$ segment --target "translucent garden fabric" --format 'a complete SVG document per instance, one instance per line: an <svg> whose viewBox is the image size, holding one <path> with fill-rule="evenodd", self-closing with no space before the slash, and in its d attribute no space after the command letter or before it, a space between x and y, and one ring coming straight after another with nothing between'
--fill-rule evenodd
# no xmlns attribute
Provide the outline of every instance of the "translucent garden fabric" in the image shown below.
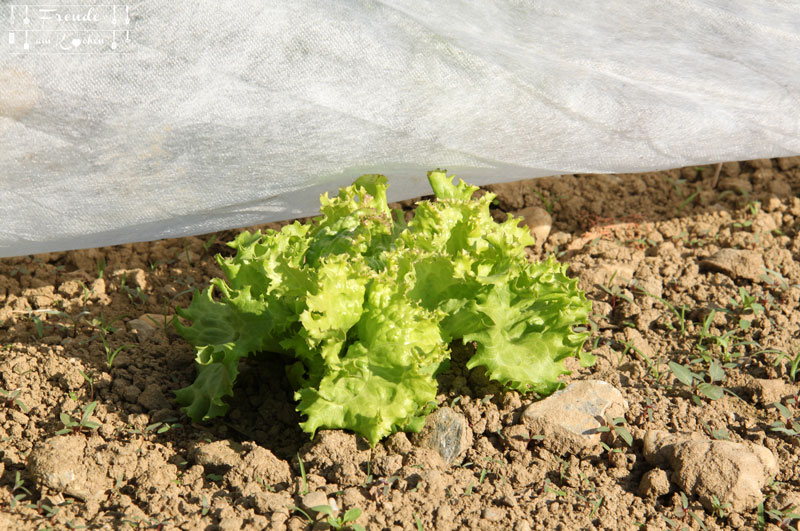
<svg viewBox="0 0 800 531"><path fill-rule="evenodd" d="M429 193L425 172L440 166L475 184L577 172L629 172L712 162L800 154L800 9L795 2L698 0L646 2L518 1L464 1L266 2L262 0L175 2L152 0L128 5L96 7L93 19L80 20L87 8L73 7L73 19L28 5L28 25L22 23L24 5L0 4L0 257L203 233L315 213L322 191L334 191L364 173L384 173L390 180L390 200ZM34 41L34 27L53 36L50 43Z"/></svg>

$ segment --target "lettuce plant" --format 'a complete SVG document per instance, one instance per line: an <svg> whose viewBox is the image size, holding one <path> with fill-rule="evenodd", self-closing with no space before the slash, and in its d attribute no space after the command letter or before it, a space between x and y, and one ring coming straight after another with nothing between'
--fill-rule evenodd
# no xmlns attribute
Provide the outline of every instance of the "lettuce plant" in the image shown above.
<svg viewBox="0 0 800 531"><path fill-rule="evenodd" d="M197 380L175 394L187 414L196 422L225 414L227 407L223 397L232 395L240 358L259 353L281 356L287 361L287 376L296 390L297 410L307 418L300 426L312 435L320 428L346 428L364 436L372 444L397 430L418 430L424 422L424 406L436 398L436 373L449 358L449 344L457 339L475 346L467 368L483 367L489 377L512 389L547 394L559 388L559 376L566 373L562 359L579 353L587 335L573 330L574 324L585 323L590 306L574 280L567 278L564 266L551 258L539 264L528 261L525 248L535 242L516 217L497 224L490 215L491 192L473 199L476 188L436 170L427 175L437 200L418 203L413 219L406 224L402 212L391 212L386 199L387 178L379 175L364 175L333 198L321 196L321 215L310 224L293 223L279 231L243 232L229 245L237 251L233 258L217 257L226 279L215 278L207 289L194 294L191 306L178 312L190 325L175 324L179 332L197 348Z"/></svg>

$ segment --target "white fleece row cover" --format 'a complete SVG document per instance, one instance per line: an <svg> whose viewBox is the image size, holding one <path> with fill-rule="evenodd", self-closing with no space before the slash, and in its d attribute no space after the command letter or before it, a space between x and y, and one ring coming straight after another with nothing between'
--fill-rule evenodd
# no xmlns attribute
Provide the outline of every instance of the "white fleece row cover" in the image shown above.
<svg viewBox="0 0 800 531"><path fill-rule="evenodd" d="M577 172L633 172L724 161L800 154L800 3L788 0L605 0L436 0L295 1L249 0L148 0L119 4L72 1L45 5L0 3L0 257L192 235L311 214L317 211L320 192L333 192L365 173L381 173L389 177L391 201L430 193L425 172L442 167L471 183L482 184Z"/></svg>

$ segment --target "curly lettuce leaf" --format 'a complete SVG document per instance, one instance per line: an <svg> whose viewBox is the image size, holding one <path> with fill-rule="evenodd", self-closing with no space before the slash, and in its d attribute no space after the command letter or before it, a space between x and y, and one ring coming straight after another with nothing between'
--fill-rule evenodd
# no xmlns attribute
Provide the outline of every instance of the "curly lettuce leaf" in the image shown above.
<svg viewBox="0 0 800 531"><path fill-rule="evenodd" d="M357 325L358 340L350 345L338 368L328 370L317 388L307 387L299 390L294 397L299 401L298 410L308 417L300 426L312 435L320 428L342 428L351 430L363 436L373 445L383 437L407 426L427 402L435 399L437 386L433 374L448 351L441 337L435 316L407 299L390 280L385 278L373 282L370 286L362 318Z"/></svg>
<svg viewBox="0 0 800 531"><path fill-rule="evenodd" d="M558 377L569 372L563 367L563 359L579 354L588 334L574 332L571 326L587 321L589 305L582 293L576 288L577 281L569 279L564 273L565 266L561 266L551 257L548 261L526 267L523 275L504 283L490 285L474 299L471 309L485 326L477 326L478 318L473 322L474 330L463 335L464 342L476 342L476 352L467 363L467 368L484 367L488 377L521 392L533 391L540 394L548 394L561 387Z"/></svg>

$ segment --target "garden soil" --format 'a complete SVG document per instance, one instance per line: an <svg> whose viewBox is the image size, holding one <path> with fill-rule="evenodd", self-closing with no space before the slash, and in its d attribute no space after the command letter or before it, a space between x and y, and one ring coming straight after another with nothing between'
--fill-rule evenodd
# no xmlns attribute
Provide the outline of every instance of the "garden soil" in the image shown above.
<svg viewBox="0 0 800 531"><path fill-rule="evenodd" d="M320 431L313 440L303 432L281 361L265 356L244 361L228 416L200 424L190 422L173 400L173 391L191 383L195 376L193 348L168 325L178 306L188 306L193 291L221 274L213 255L233 252L225 244L236 232L0 260L0 529L291 529L326 529L331 525L311 507L328 504L337 516L363 511L354 522L369 530L542 529L776 529L796 524L792 507L800 502L800 438L792 425L798 392L795 376L800 316L800 158L749 161L632 175L570 175L487 187L498 195L493 213L499 221L514 212L528 217L541 241L529 250L532 260L554 254L578 280L593 306L585 350L597 357L589 368L570 358L564 382L601 379L619 389L629 408L598 442L578 452L529 430L522 414L537 397L504 391L464 365L470 347L454 347L454 362L439 378L439 407L469 428L453 445L449 463L414 434L397 433L372 448L361 438L344 431ZM653 429L700 439L734 441L768 449L777 462L776 473L761 487L762 503L740 511L723 503L705 507L694 491L684 492L674 476L644 458L644 439ZM704 394L698 378L688 386L677 378L671 360L725 389L722 396ZM414 200L399 204L412 217Z"/></svg>

